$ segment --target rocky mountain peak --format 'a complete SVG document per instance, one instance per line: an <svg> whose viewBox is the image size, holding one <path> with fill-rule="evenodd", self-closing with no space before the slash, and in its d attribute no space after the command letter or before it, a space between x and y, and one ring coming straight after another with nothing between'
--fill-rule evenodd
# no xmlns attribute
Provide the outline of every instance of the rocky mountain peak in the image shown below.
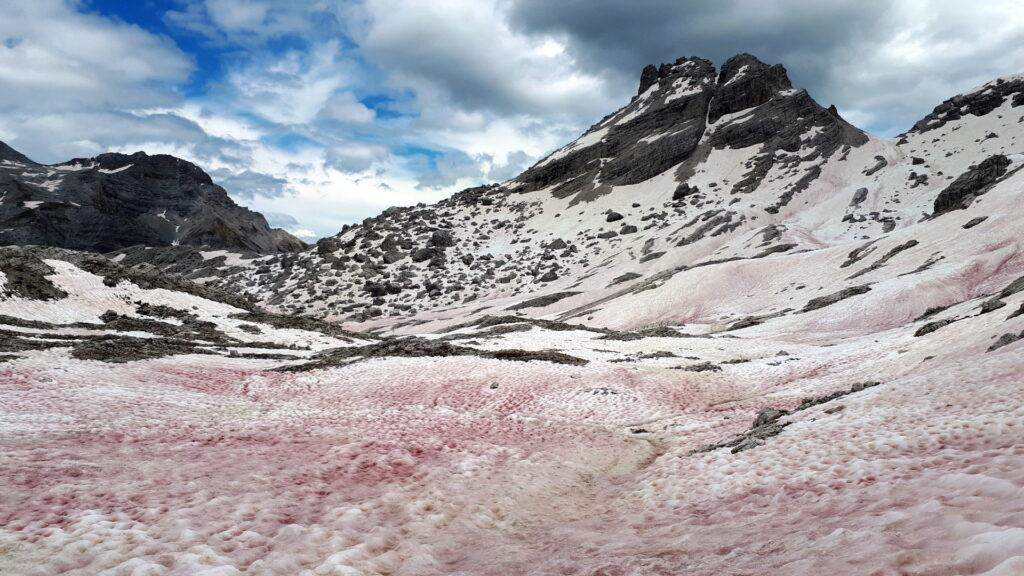
<svg viewBox="0 0 1024 576"><path fill-rule="evenodd" d="M103 153L91 158L76 158L66 164L94 165L101 169L109 172L116 171L126 171L136 177L157 180L185 180L208 185L214 184L213 180L203 169L191 162L175 156L164 154L150 155L143 151L138 151L131 154L113 152Z"/></svg>
<svg viewBox="0 0 1024 576"><path fill-rule="evenodd" d="M166 154L149 155L142 151L131 154L106 153L90 158L78 158L53 166L35 164L8 146L2 145L0 152L5 160L20 163L17 167L0 165L0 189L9 191L0 197L0 244L29 244L105 252L136 245L153 246L187 245L261 253L274 253L300 250L306 246L302 241L282 230L272 229L262 215L235 204L223 188L216 185L207 173L191 162Z"/></svg>
<svg viewBox="0 0 1024 576"><path fill-rule="evenodd" d="M761 79L772 84L774 89L779 90L792 88L786 69L782 64L767 64L752 54L746 53L741 53L731 57L724 62L719 73L718 84L728 84L743 78L750 79Z"/></svg>
<svg viewBox="0 0 1024 576"><path fill-rule="evenodd" d="M814 156L826 158L842 146L859 146L868 140L864 134L813 100L804 90L795 90L783 65L770 65L749 54L739 54L727 60L718 72L710 61L699 57L683 57L670 64L646 65L641 74L639 92L626 106L604 118L574 142L548 156L516 179L520 191L532 191L551 186L556 197L573 197L575 202L590 201L611 191L613 187L641 183L683 162L681 177L685 177L690 164L699 164L712 149L743 148L764 143L762 154L752 160L753 169L733 187L736 192L751 192L759 186L765 173L777 162L776 151L794 152L806 146L817 151ZM804 184L817 177L812 172Z"/></svg>
<svg viewBox="0 0 1024 576"><path fill-rule="evenodd" d="M793 89L785 69L781 64L769 65L752 55L743 53L728 59L723 65L718 77L715 96L710 107L708 121L713 124L722 116L766 103L783 91Z"/></svg>
<svg viewBox="0 0 1024 576"><path fill-rule="evenodd" d="M128 154L113 152L104 153L90 159L83 159L83 161L91 161L97 163L101 168L109 170L121 168L128 165L143 162L149 157L144 151L138 151L132 154Z"/></svg>
<svg viewBox="0 0 1024 576"><path fill-rule="evenodd" d="M652 85L666 80L670 81L680 77L690 77L701 78L705 76L708 71L714 72L714 66L710 61L697 57L680 57L673 64L663 63L658 66L648 65L642 70L637 96L643 95Z"/></svg>

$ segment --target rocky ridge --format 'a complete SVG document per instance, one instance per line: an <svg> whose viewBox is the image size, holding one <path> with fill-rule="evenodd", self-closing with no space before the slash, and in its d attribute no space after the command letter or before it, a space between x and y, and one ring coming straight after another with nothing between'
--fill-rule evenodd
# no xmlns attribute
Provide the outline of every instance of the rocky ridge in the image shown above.
<svg viewBox="0 0 1024 576"><path fill-rule="evenodd" d="M303 242L283 230L271 228L262 215L235 204L223 188L215 184L209 175L193 163L168 155L106 153L92 158L77 158L56 166L38 164L0 142L0 245L38 245L99 252L107 252L136 245L163 247L180 245L265 254L296 251L306 247Z"/></svg>

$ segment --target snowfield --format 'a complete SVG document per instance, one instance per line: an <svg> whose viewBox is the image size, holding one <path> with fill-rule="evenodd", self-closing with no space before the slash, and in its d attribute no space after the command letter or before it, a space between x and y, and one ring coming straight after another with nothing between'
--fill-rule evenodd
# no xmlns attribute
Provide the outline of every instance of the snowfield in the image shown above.
<svg viewBox="0 0 1024 576"><path fill-rule="evenodd" d="M834 355L820 352L776 368L770 356L716 376L691 375L653 366L621 367L603 362L587 368L514 367L498 360L387 360L314 375L269 377L253 361L155 360L113 369L91 362L70 362L61 352L41 353L4 369L4 384L3 440L5 573L283 573L552 573L570 568L584 572L721 574L727 570L795 573L1017 573L1024 561L1024 449L1020 444L1024 399L1017 353L1008 351L978 361L939 363L906 375L895 352L852 350ZM870 374L886 382L831 407L800 415L782 434L754 450L690 455L691 450L744 429L759 406L794 406L799 394L821 393ZM889 369L856 370L874 352Z"/></svg>
<svg viewBox="0 0 1024 576"><path fill-rule="evenodd" d="M820 573L1017 574L1024 565L1024 396L1019 349L1009 345L987 352L996 333L1024 331L1024 315L1006 322L1004 312L975 316L918 338L911 327L874 329L864 311L836 306L805 313L800 326L764 326L701 337L654 336L623 340L618 332L551 329L510 318L514 331L496 335L493 328L468 327L434 337L484 350L552 348L589 362L583 366L472 357L370 358L341 367L298 372L271 371L281 360L185 355L114 364L72 358L65 346L33 351L0 366L0 441L2 574L490 574L535 573L626 574ZM83 272L67 264L53 280L63 289L80 289L102 308L120 296L201 309L216 320L229 306L163 291L89 285ZM792 409L781 432L744 451L708 447L744 433L764 408ZM86 315L87 305L71 296L40 308L4 307L53 320L73 317L56 311L62 304ZM827 322L843 324L846 337L809 329ZM847 394L798 411L803 398L820 398L838 392ZM1007 299L1007 311L1024 304L1024 291ZM848 394L857 383L879 383Z"/></svg>

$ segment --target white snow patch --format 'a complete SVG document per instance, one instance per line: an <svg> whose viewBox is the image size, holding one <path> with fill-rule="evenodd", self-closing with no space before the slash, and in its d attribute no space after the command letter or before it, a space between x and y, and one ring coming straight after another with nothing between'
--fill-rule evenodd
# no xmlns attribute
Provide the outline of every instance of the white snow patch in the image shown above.
<svg viewBox="0 0 1024 576"><path fill-rule="evenodd" d="M63 177L59 177L52 180L47 180L41 183L34 184L39 187L47 190L51 192L55 192L60 185L61 185L63 181Z"/></svg>
<svg viewBox="0 0 1024 576"><path fill-rule="evenodd" d="M692 79L686 78L678 78L673 83L672 87L674 88L673 92L666 97L665 102L666 104L683 97L700 93L702 90L702 86L695 86L692 81Z"/></svg>
<svg viewBox="0 0 1024 576"><path fill-rule="evenodd" d="M107 174L112 174L121 172L130 168L134 165L133 164L129 164L115 169L101 169L98 171Z"/></svg>
<svg viewBox="0 0 1024 576"><path fill-rule="evenodd" d="M712 126L718 126L728 124L737 124L742 123L752 118L752 115L756 107L744 109L737 112L721 116Z"/></svg>
<svg viewBox="0 0 1024 576"><path fill-rule="evenodd" d="M215 250L213 251L200 251L200 253L203 257L205 261L223 256L225 257L225 264L231 266L240 266L250 262L242 257L240 254L231 252L227 250Z"/></svg>
<svg viewBox="0 0 1024 576"><path fill-rule="evenodd" d="M820 126L813 126L801 135L801 142L807 142L813 139L822 133L824 129Z"/></svg>
<svg viewBox="0 0 1024 576"><path fill-rule="evenodd" d="M749 66L747 65L743 65L731 79L724 84L729 85L737 81L742 78L745 74Z"/></svg>

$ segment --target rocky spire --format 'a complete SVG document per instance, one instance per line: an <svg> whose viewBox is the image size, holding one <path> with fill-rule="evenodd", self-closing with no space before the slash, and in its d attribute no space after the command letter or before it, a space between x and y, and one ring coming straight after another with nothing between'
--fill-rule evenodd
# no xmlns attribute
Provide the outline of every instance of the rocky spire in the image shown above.
<svg viewBox="0 0 1024 576"><path fill-rule="evenodd" d="M772 99L779 91L791 89L792 85L785 68L780 64L768 65L752 55L744 53L732 57L723 64L718 79L718 88L709 112L709 122L713 123L721 116L763 104Z"/></svg>
<svg viewBox="0 0 1024 576"><path fill-rule="evenodd" d="M697 57L680 57L673 64L663 63L658 66L652 64L646 65L642 71L637 96L641 95L653 85L663 79L680 76L702 77L705 72L709 69L714 72L713 64L708 60Z"/></svg>
<svg viewBox="0 0 1024 576"><path fill-rule="evenodd" d="M657 82L659 78L658 68L651 64L649 64L642 70L639 87L637 94L639 95L644 93L649 87Z"/></svg>

